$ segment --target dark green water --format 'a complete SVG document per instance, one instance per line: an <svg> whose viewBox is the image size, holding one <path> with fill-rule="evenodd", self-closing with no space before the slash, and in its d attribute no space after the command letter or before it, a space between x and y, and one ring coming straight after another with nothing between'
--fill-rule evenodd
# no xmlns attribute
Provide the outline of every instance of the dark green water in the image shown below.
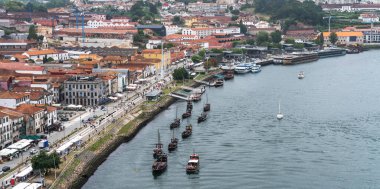
<svg viewBox="0 0 380 189"><path fill-rule="evenodd" d="M211 108L208 121L197 125L195 115L199 115L206 99L204 95L202 101L195 104L191 121L193 128L193 135L185 140L180 139L178 150L169 154L167 171L156 179L151 175L152 150L157 140L157 129L160 129L161 137L166 151L171 135L169 125L175 115L176 106L181 114L185 111L186 102L178 102L160 114L139 133L131 142L121 145L98 169L83 188L87 189L120 188L231 188L330 188L339 189L378 188L380 184L380 110L380 51L370 51L360 54L319 60L312 63L293 66L266 66L260 74L236 75L234 79L226 82L223 88L211 88L207 91ZM199 175L185 175L185 165L193 149L200 154L201 169ZM279 99L285 118L279 122L276 118ZM300 70L305 71L305 78L299 81L296 76ZM178 138L185 127L186 120L176 132Z"/></svg>

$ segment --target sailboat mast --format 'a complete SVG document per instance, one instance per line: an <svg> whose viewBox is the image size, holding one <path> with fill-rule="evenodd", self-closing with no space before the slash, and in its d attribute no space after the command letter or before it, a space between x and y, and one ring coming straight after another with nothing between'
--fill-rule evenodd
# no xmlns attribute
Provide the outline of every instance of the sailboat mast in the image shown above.
<svg viewBox="0 0 380 189"><path fill-rule="evenodd" d="M178 118L178 114L177 116L178 111L178 107L176 107L176 119Z"/></svg>
<svg viewBox="0 0 380 189"><path fill-rule="evenodd" d="M160 138L160 133L158 128L158 144L160 144L161 143Z"/></svg>
<svg viewBox="0 0 380 189"><path fill-rule="evenodd" d="M281 109L280 100L279 103L279 113L281 113Z"/></svg>

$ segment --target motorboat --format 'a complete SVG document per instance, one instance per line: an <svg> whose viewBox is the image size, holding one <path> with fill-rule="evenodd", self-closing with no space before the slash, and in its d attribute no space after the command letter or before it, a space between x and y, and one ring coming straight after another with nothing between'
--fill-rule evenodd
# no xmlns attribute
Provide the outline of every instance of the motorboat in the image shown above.
<svg viewBox="0 0 380 189"><path fill-rule="evenodd" d="M253 73L257 73L261 72L261 65L259 65L253 64L251 71Z"/></svg>
<svg viewBox="0 0 380 189"><path fill-rule="evenodd" d="M224 80L222 79L217 79L215 82L214 86L217 87L223 86L224 84Z"/></svg>
<svg viewBox="0 0 380 189"><path fill-rule="evenodd" d="M239 66L239 65L235 67L234 71L239 74L249 73L248 72L250 71L250 67L243 66Z"/></svg>
<svg viewBox="0 0 380 189"><path fill-rule="evenodd" d="M302 79L306 76L304 76L304 72L302 70L298 75L298 79Z"/></svg>
<svg viewBox="0 0 380 189"><path fill-rule="evenodd" d="M193 174L198 173L200 168L199 155L194 153L191 156L190 154L190 159L188 160L188 164L186 166L186 173L189 174Z"/></svg>
<svg viewBox="0 0 380 189"><path fill-rule="evenodd" d="M229 70L225 72L225 77L224 78L225 80L229 80L234 78L234 72L230 70Z"/></svg>
<svg viewBox="0 0 380 189"><path fill-rule="evenodd" d="M208 103L208 96L206 93L206 103L203 108L204 113L205 112L210 111L210 107L211 107L210 103Z"/></svg>

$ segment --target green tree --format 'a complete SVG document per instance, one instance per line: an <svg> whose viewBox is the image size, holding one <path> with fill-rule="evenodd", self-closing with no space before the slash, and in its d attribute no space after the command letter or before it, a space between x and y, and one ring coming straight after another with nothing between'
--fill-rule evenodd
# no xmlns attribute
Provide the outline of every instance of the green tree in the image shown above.
<svg viewBox="0 0 380 189"><path fill-rule="evenodd" d="M232 21L236 21L239 17L240 16L235 15L234 14L231 18Z"/></svg>
<svg viewBox="0 0 380 189"><path fill-rule="evenodd" d="M184 25L184 21L183 20L180 16L174 16L172 19L172 23L179 26L183 26Z"/></svg>
<svg viewBox="0 0 380 189"><path fill-rule="evenodd" d="M242 23L242 21L241 19L239 25L240 28L240 32L244 34L246 34L248 30L246 26Z"/></svg>
<svg viewBox="0 0 380 189"><path fill-rule="evenodd" d="M329 38L330 42L335 45L335 44L338 40L338 37L336 33L335 32L331 32L333 33L330 33Z"/></svg>
<svg viewBox="0 0 380 189"><path fill-rule="evenodd" d="M268 33L264 31L260 31L260 33L259 31L256 37L256 44L259 45L264 45L269 43L269 35Z"/></svg>
<svg viewBox="0 0 380 189"><path fill-rule="evenodd" d="M51 62L55 60L51 57L49 57L48 59L47 57L47 62Z"/></svg>
<svg viewBox="0 0 380 189"><path fill-rule="evenodd" d="M212 53L223 53L223 50L222 49L218 49L214 48L210 50Z"/></svg>
<svg viewBox="0 0 380 189"><path fill-rule="evenodd" d="M271 40L272 42L277 44L281 42L282 38L282 35L280 31L276 30L276 31L271 33L270 36L271 36Z"/></svg>
<svg viewBox="0 0 380 189"><path fill-rule="evenodd" d="M285 43L288 44L295 44L295 40L292 38L287 38L286 40L285 38Z"/></svg>
<svg viewBox="0 0 380 189"><path fill-rule="evenodd" d="M246 44L251 45L255 45L255 40L251 39L249 39L245 41Z"/></svg>
<svg viewBox="0 0 380 189"><path fill-rule="evenodd" d="M35 25L31 25L29 28L29 33L27 39L32 40L30 39L38 40L38 35L37 34Z"/></svg>
<svg viewBox="0 0 380 189"><path fill-rule="evenodd" d="M205 49L203 49L199 51L198 54L203 60L205 57L206 52Z"/></svg>
<svg viewBox="0 0 380 189"><path fill-rule="evenodd" d="M191 59L194 63L198 63L201 62L202 58L198 55L195 55L191 57Z"/></svg>
<svg viewBox="0 0 380 189"><path fill-rule="evenodd" d="M178 68L174 70L172 75L174 80L179 80L188 79L189 75L189 74L185 68Z"/></svg>
<svg viewBox="0 0 380 189"><path fill-rule="evenodd" d="M317 38L314 42L319 45L323 45L324 44L324 40L323 33L321 33L321 34L317 36Z"/></svg>
<svg viewBox="0 0 380 189"><path fill-rule="evenodd" d="M235 15L239 15L240 13L240 11L238 10L233 10L232 9L231 14Z"/></svg>
<svg viewBox="0 0 380 189"><path fill-rule="evenodd" d="M297 49L301 49L304 48L304 44L302 43L296 43L292 46Z"/></svg>
<svg viewBox="0 0 380 189"><path fill-rule="evenodd" d="M25 11L25 6L22 2L16 1L6 1L4 4L5 9L10 12L18 12Z"/></svg>
<svg viewBox="0 0 380 189"><path fill-rule="evenodd" d="M38 155L33 157L31 161L32 165L32 168L35 170L40 170L41 172L41 173L45 174L49 169L58 168L61 163L59 156L56 152L54 152L48 155L45 151L41 151Z"/></svg>

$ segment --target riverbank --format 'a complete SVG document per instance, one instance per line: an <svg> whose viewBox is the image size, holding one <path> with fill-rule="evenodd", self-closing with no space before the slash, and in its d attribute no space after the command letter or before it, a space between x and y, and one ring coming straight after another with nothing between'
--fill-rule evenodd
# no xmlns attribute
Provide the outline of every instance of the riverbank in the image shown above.
<svg viewBox="0 0 380 189"><path fill-rule="evenodd" d="M81 188L86 183L89 178L96 170L107 158L108 156L122 144L131 140L136 136L138 132L161 112L174 103L177 100L167 94L179 88L181 86L170 83L163 91L164 95L158 102L145 102L136 108L130 113L120 118L107 130L103 131L95 138L85 146L83 150L75 155L67 167L66 166L61 174L62 176L56 180L54 184L51 188ZM193 81L193 80L189 80L182 85L194 87L200 86L200 84ZM217 73L212 72L207 74L207 76L203 77L203 80L207 80Z"/></svg>

